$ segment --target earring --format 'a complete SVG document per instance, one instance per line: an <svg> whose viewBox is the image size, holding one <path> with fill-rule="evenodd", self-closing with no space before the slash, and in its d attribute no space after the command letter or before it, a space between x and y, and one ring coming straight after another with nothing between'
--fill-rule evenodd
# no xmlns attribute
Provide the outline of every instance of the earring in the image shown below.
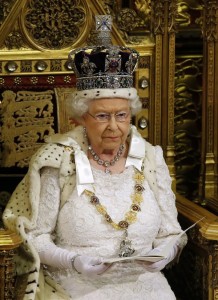
<svg viewBox="0 0 218 300"><path fill-rule="evenodd" d="M87 134L86 127L83 127L83 134L84 138L88 139L87 138Z"/></svg>

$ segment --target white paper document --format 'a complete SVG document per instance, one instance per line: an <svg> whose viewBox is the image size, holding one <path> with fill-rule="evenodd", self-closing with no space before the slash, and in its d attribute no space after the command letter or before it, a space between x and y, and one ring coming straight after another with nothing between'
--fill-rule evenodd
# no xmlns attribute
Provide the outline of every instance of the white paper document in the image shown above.
<svg viewBox="0 0 218 300"><path fill-rule="evenodd" d="M106 258L102 261L105 263L109 263L122 262L136 260L151 262L156 262L161 260L167 258L173 246L180 237L186 232L190 229L194 227L194 226L205 218L206 217L203 217L195 223L193 224L185 230L183 231L179 234L174 236L166 245L162 250L160 254L156 255L150 255L138 256L138 255L126 257L118 257Z"/></svg>

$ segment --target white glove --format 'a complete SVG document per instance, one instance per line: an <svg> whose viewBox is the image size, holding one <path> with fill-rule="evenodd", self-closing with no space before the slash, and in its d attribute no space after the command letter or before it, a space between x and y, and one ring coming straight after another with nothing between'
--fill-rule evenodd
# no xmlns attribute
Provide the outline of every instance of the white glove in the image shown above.
<svg viewBox="0 0 218 300"><path fill-rule="evenodd" d="M73 262L73 265L77 272L87 276L91 276L98 275L104 272L108 269L109 265L103 263L101 258L96 257L92 257L83 255L81 255L76 256Z"/></svg>
<svg viewBox="0 0 218 300"><path fill-rule="evenodd" d="M146 268L147 271L152 272L156 272L160 271L165 268L165 266L171 262L176 256L179 250L179 249L178 245L175 244L172 248L168 257L157 262L151 263L146 262L145 264ZM148 255L158 255L161 253L161 249L157 247L158 248L155 248L148 253Z"/></svg>
<svg viewBox="0 0 218 300"><path fill-rule="evenodd" d="M50 243L44 251L39 251L40 263L59 268L72 268L72 260L75 255L75 253L58 247L55 244L51 243Z"/></svg>
<svg viewBox="0 0 218 300"><path fill-rule="evenodd" d="M77 272L86 275L97 275L103 273L111 265L103 263L101 258L85 256L86 255L78 255L75 253L65 249L58 247L50 240L46 240L46 243L42 244L45 246L38 249L40 259L40 263L59 268L72 268L74 267ZM36 239L34 243L36 247L38 242L40 241Z"/></svg>

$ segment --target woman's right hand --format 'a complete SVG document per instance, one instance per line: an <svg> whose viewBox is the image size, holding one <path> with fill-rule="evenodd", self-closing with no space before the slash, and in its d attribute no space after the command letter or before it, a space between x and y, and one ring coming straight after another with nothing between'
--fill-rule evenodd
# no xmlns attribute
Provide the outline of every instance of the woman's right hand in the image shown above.
<svg viewBox="0 0 218 300"><path fill-rule="evenodd" d="M74 259L73 264L74 267L77 272L82 274L86 276L100 275L108 269L110 265L108 264L103 263L101 258L96 257L92 257L83 255L79 255Z"/></svg>

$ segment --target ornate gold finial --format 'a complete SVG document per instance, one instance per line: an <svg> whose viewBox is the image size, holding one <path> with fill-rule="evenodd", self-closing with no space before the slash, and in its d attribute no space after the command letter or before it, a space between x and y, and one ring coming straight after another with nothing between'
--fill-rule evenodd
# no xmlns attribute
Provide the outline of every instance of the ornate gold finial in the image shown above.
<svg viewBox="0 0 218 300"><path fill-rule="evenodd" d="M2 250L6 251L7 250L11 250L17 248L22 242L21 238L14 232L13 232L9 230L3 229L5 228L0 228L0 251Z"/></svg>

